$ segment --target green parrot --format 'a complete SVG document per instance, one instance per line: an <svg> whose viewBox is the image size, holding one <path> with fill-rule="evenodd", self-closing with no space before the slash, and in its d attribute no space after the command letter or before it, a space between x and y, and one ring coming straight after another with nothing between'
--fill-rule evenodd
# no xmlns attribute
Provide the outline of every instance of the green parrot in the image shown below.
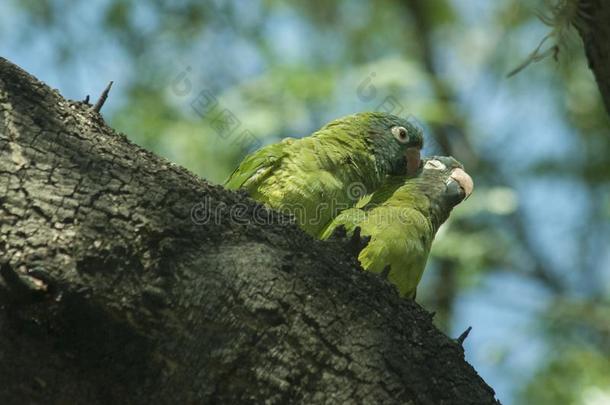
<svg viewBox="0 0 610 405"><path fill-rule="evenodd" d="M321 230L343 209L352 207L364 195L380 186L387 174L415 175L421 166L420 150L423 146L423 130L406 119L380 112L366 112L351 115L334 120L310 136L299 139L287 138L278 143L268 145L247 156L225 182L225 186L230 189L246 189L252 198L282 212L291 214L301 228L314 237L318 237Z"/></svg>
<svg viewBox="0 0 610 405"><path fill-rule="evenodd" d="M424 159L423 170L415 177L391 176L374 192L364 197L352 208L342 211L322 232L321 239L326 239L339 229L349 235L359 231L362 236L371 237L367 245L359 252L358 258L363 268L372 272L385 274L390 281L397 286L401 296L414 299L417 286L423 273L433 239L439 227L448 217L453 207L469 196L473 190L473 181L458 161L451 157L435 157Z"/></svg>

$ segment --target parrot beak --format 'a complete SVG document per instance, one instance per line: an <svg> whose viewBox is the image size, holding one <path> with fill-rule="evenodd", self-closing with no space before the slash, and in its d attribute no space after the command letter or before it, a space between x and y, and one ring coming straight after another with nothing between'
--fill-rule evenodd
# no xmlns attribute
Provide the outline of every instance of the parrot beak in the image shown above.
<svg viewBox="0 0 610 405"><path fill-rule="evenodd" d="M408 147L405 152L406 168L407 176L415 176L420 168L421 162L420 147Z"/></svg>
<svg viewBox="0 0 610 405"><path fill-rule="evenodd" d="M472 193L474 188L474 184L471 176L467 174L462 168L457 168L452 170L450 176L460 187L464 194L464 200L468 198Z"/></svg>

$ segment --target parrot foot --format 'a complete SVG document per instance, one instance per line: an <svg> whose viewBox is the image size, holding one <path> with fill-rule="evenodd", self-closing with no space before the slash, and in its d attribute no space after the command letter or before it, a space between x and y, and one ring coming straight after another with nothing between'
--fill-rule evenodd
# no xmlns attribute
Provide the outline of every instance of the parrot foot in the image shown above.
<svg viewBox="0 0 610 405"><path fill-rule="evenodd" d="M338 225L333 231L328 239L331 240L344 240L346 237L347 233L346 229L344 225Z"/></svg>
<svg viewBox="0 0 610 405"><path fill-rule="evenodd" d="M368 244L370 240L370 236L361 236L361 227L356 227L351 235L348 238L346 229L342 224L334 229L329 239L339 241L343 243L345 249L352 255L357 259L362 249L364 249Z"/></svg>
<svg viewBox="0 0 610 405"><path fill-rule="evenodd" d="M371 237L369 236L361 236L361 227L356 227L353 232L348 243L348 249L352 251L356 257L359 255L360 251L366 247L370 241Z"/></svg>
<svg viewBox="0 0 610 405"><path fill-rule="evenodd" d="M386 265L383 270L379 273L380 277L386 280L388 279L389 274L391 270L391 266L390 265Z"/></svg>

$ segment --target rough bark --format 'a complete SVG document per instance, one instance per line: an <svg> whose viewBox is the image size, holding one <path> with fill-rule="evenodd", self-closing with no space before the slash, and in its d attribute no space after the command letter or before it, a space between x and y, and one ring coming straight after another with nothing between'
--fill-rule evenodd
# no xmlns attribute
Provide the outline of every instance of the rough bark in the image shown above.
<svg viewBox="0 0 610 405"><path fill-rule="evenodd" d="M607 111L610 115L610 7L610 3L606 0L578 0L581 18L581 22L576 25L584 44L586 54L590 67L594 74L604 102Z"/></svg>
<svg viewBox="0 0 610 405"><path fill-rule="evenodd" d="M430 314L413 302L400 299L394 289L378 277L361 271L341 241L315 242L278 213L268 211L245 196L205 182L185 170L130 143L124 135L114 132L88 104L68 101L8 61L0 60L0 403L88 403L354 403L495 404L494 393L465 361L462 347L433 327Z"/></svg>

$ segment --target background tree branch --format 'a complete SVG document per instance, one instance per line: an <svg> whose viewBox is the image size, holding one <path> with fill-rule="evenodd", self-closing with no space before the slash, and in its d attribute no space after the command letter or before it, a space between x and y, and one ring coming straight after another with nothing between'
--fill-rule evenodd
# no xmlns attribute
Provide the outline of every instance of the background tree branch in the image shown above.
<svg viewBox="0 0 610 405"><path fill-rule="evenodd" d="M594 74L607 111L610 115L610 48L608 45L610 41L610 3L602 0L578 0L580 9L583 16L582 23L576 25L583 41L586 54L590 67Z"/></svg>

